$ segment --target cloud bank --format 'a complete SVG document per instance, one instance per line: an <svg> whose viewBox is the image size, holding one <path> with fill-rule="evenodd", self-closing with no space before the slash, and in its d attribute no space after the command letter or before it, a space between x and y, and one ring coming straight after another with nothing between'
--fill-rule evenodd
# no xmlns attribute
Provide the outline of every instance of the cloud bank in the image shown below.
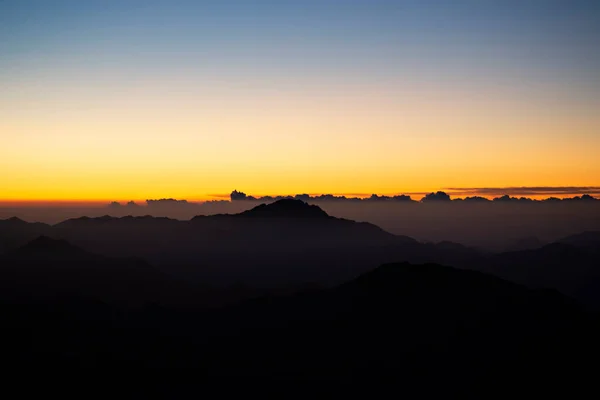
<svg viewBox="0 0 600 400"><path fill-rule="evenodd" d="M343 202L360 204L373 203L416 203L465 202L472 203L513 202L534 203L557 202L590 201L600 201L595 195L600 195L600 187L509 187L507 188L449 188L444 191L426 193L419 201L406 194L390 196L373 194L366 197L358 197L328 194L315 195L305 194L265 196L253 196L237 190L232 191L229 196L217 196L229 200L216 200L201 202L195 202L170 198L146 200L145 209L175 209L186 210L232 204L241 204L246 202L267 203L283 199L295 199L307 202ZM114 209L131 209L144 206L131 201L125 204L113 202L107 206ZM543 199L535 199L528 196L548 195ZM562 197L571 194L578 194L572 197Z"/></svg>
<svg viewBox="0 0 600 400"><path fill-rule="evenodd" d="M420 202L496 202L519 201L533 202L576 201L580 200L589 201L599 200L591 195L600 194L600 188L588 187L583 188L579 187L522 187L520 188L449 188L450 193L439 191L425 194ZM327 194L313 196L306 194L255 197L239 191L235 190L230 195L231 202L242 201L248 201L269 202L281 199L294 199L317 202L328 201L344 201L361 203L380 202L418 202L406 194L391 196L373 194L368 197L351 197ZM545 194L551 196L544 199L535 199L523 196L517 197L515 196L526 194L531 196ZM578 196L559 198L553 196L563 196L576 193ZM467 196L459 198L451 198L458 195ZM482 196L492 196L498 195L491 199Z"/></svg>
<svg viewBox="0 0 600 400"><path fill-rule="evenodd" d="M444 190L449 192L453 195L458 196L470 196L474 195L483 196L502 196L506 195L513 196L571 196L590 195L595 196L600 195L600 187L596 186L568 186L558 187L536 186L530 187L489 187L467 188L445 188Z"/></svg>

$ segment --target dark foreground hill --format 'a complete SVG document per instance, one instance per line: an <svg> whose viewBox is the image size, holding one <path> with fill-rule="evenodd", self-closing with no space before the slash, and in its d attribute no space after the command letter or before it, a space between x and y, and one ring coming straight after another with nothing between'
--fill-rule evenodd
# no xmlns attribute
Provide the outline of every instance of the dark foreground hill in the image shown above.
<svg viewBox="0 0 600 400"><path fill-rule="evenodd" d="M414 265L404 263L384 265L334 288L308 290L289 296L264 296L223 308L207 309L152 305L134 309L125 309L81 291L75 295L56 290L55 296L38 301L16 302L1 291L0 312L3 362L7 365L52 368L89 366L105 368L172 367L193 367L199 369L197 381L209 378L255 378L262 382L275 380L300 381L317 379L341 383L338 394L350 389L349 382L393 381L395 393L403 393L418 382L424 382L420 394L435 388L446 395L457 389L473 391L482 383L512 387L524 384L542 392L559 379L579 379L579 389L597 355L595 318L556 292L532 290L485 274L430 264ZM79 259L81 267L90 268L96 261ZM536 376L543 377L545 386L538 387ZM71 254L68 244L61 243L59 247ZM31 279L40 270L29 270L28 274ZM48 244L40 241L35 244L43 249Z"/></svg>

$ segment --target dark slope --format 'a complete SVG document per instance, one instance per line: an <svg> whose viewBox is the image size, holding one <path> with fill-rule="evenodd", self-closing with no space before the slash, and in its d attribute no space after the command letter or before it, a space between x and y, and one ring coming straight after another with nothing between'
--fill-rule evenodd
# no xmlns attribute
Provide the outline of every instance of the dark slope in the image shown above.
<svg viewBox="0 0 600 400"><path fill-rule="evenodd" d="M592 321L571 301L552 291L534 291L485 274L433 265L388 264L335 288L283 298L261 298L211 315L208 319L211 329L203 331L214 346L203 356L209 374L284 378L288 379L309 378L344 381L357 380L364 383L374 380L395 381L395 389L403 393L417 381L420 390L438 389L445 395L457 385L471 391L476 384L501 380L503 388L518 386L515 379L524 379L531 385L535 376L566 379L587 367L573 364L579 356L592 361L596 350Z"/></svg>
<svg viewBox="0 0 600 400"><path fill-rule="evenodd" d="M152 267L141 259L129 258L113 258L97 255L83 250L64 241L41 236L22 247L0 257L0 287L6 300L12 297L15 301L36 298L50 298L58 296L72 295L83 296L98 300L126 305L142 305L149 302L187 301L188 288Z"/></svg>
<svg viewBox="0 0 600 400"><path fill-rule="evenodd" d="M9 253L5 259L15 261L45 261L49 262L60 261L86 261L95 260L103 258L87 252L71 244L65 240L55 239L45 236L40 236L25 245Z"/></svg>
<svg viewBox="0 0 600 400"><path fill-rule="evenodd" d="M534 249L538 249L544 245L540 240L540 239L534 236L528 236L530 237L525 237L514 240L514 241L505 247L504 251L508 252L513 251L518 251Z"/></svg>
<svg viewBox="0 0 600 400"><path fill-rule="evenodd" d="M600 306L600 253L593 247L585 247L562 243L554 243L537 249L503 253L481 262L477 268L484 270L506 279L536 288L554 288L589 305Z"/></svg>
<svg viewBox="0 0 600 400"><path fill-rule="evenodd" d="M289 297L264 297L220 310L194 312L155 307L138 313L121 315L109 325L103 322L112 309L90 305L86 321L76 312L52 313L28 310L28 317L20 324L11 324L10 318L23 318L23 314L1 313L2 322L13 328L3 343L12 347L6 363L34 362L38 365L152 366L192 366L201 368L200 378L231 377L302 380L307 379L362 383L374 380L392 380L397 394L406 393L408 387L421 383L420 391L435 389L446 395L458 386L473 391L482 383L494 384L494 391L527 384L543 392L556 379L566 380L583 371L596 356L595 327L587 315L556 292L534 291L484 274L434 265L393 264L383 266L335 288L308 292ZM49 333L29 330L41 321L60 316L61 322L52 323L51 336L40 342L39 337ZM37 346L20 346L25 337ZM534 376L543 377L545 386L538 386ZM90 313L97 313L99 322L90 319ZM65 310L65 304L56 304L56 310ZM339 392L350 388L340 385Z"/></svg>
<svg viewBox="0 0 600 400"><path fill-rule="evenodd" d="M600 251L600 231L588 231L573 235L563 238L557 242L575 246L595 248L596 251Z"/></svg>
<svg viewBox="0 0 600 400"><path fill-rule="evenodd" d="M0 220L0 253L16 248L32 240L41 235L46 235L50 234L52 227L49 225L41 223L30 223L15 217L4 220Z"/></svg>

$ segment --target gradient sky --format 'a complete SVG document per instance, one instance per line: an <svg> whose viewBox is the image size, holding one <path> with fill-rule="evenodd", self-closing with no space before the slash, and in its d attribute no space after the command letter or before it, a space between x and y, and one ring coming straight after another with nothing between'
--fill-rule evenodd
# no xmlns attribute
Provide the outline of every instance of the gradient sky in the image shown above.
<svg viewBox="0 0 600 400"><path fill-rule="evenodd" d="M600 186L600 1L509 0L416 1L282 1L100 1L0 0L0 200L119 200L169 197L197 199L237 189L257 195L297 193L393 193L426 191L442 188L524 186Z"/></svg>

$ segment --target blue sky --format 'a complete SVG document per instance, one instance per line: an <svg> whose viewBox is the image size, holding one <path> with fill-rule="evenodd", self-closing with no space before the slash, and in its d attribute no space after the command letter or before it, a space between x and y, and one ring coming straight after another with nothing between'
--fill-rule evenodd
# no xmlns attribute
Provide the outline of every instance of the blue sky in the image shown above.
<svg viewBox="0 0 600 400"><path fill-rule="evenodd" d="M0 1L0 60L4 70L37 68L41 65L58 65L68 59L78 62L82 68L94 68L97 62L115 63L148 71L198 63L227 70L258 68L267 73L325 73L330 70L343 73L369 74L375 78L396 73L400 69L426 68L432 75L471 75L491 71L496 75L525 74L528 78L555 79L568 70L574 83L596 81L599 67L600 5L597 1L514 0L502 1L473 0L445 1L210 1L20 1Z"/></svg>

